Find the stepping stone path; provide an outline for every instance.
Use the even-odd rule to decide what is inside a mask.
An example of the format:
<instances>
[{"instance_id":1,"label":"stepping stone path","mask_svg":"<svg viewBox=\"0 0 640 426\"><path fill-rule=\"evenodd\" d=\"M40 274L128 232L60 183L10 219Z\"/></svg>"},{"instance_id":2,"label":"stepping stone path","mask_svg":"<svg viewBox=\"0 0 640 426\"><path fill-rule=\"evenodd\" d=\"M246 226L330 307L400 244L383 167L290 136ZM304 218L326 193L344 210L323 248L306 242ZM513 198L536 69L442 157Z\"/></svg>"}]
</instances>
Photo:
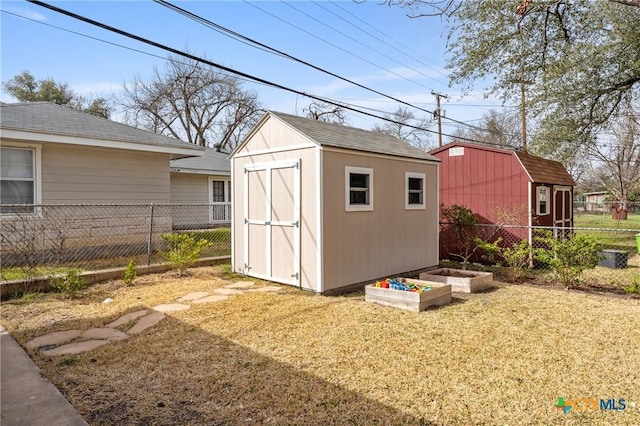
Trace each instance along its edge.
<instances>
[{"instance_id":1,"label":"stepping stone path","mask_svg":"<svg viewBox=\"0 0 640 426\"><path fill-rule=\"evenodd\" d=\"M278 286L270 286L256 287L253 281L241 281L226 285L222 288L215 289L212 294L205 292L195 292L189 293L177 299L176 303L171 303L158 305L149 310L146 309L128 313L101 328L92 328L85 330L69 330L50 333L30 340L25 346L29 349L39 348L42 354L54 356L83 353L115 341L123 341L157 324L166 317L165 312L175 312L187 310L193 305L223 301L230 297L252 292L279 292L282 288ZM128 324L137 321L125 333L115 328Z\"/></svg>"}]
</instances>

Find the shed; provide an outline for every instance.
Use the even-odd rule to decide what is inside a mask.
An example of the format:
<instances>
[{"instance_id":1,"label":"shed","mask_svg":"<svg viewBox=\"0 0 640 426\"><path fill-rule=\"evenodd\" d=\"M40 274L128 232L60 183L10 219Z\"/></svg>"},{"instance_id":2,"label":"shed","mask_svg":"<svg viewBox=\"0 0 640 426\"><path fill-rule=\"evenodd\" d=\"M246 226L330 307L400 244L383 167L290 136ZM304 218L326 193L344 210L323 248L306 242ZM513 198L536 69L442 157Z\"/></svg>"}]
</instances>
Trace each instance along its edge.
<instances>
[{"instance_id":1,"label":"shed","mask_svg":"<svg viewBox=\"0 0 640 426\"><path fill-rule=\"evenodd\" d=\"M461 204L472 210L483 222L490 223L503 222L506 215L511 225L569 227L573 227L573 190L575 183L563 165L559 162L532 155L519 150L501 148L457 142L452 142L429 152L442 161L440 172L440 202L444 205ZM523 231L519 233L514 229L513 234L523 234L520 239L524 238L529 234L528 239L531 243L531 233Z\"/></svg>"},{"instance_id":2,"label":"shed","mask_svg":"<svg viewBox=\"0 0 640 426\"><path fill-rule=\"evenodd\" d=\"M270 111L265 114L231 155L233 195L232 267L235 272L286 284L321 293L343 292L377 279L432 267L438 264L438 160L427 153L385 134Z\"/></svg>"}]
</instances>

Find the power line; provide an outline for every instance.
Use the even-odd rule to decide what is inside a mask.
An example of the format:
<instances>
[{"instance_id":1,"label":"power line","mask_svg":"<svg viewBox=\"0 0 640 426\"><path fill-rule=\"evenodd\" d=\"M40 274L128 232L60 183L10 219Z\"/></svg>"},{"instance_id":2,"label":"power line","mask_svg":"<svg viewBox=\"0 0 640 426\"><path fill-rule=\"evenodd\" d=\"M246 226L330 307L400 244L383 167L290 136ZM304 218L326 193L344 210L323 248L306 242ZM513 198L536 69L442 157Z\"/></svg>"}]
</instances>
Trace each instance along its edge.
<instances>
[{"instance_id":1,"label":"power line","mask_svg":"<svg viewBox=\"0 0 640 426\"><path fill-rule=\"evenodd\" d=\"M153 0L157 3L193 20L205 26L226 34L249 44L254 45L263 50L269 51L280 56L287 58L339 79L371 92L382 96L402 104L425 112L431 115L436 115L435 111L431 111L402 100L348 79L325 69L317 66L293 56L287 53L245 36L241 34L210 21L205 18L173 4L165 0ZM488 132L492 132L491 130L468 124L464 122L447 117L441 117L443 118L474 129ZM271 14L268 14L294 27L299 29L298 27ZM289 4L284 3L303 14L309 16ZM262 11L268 13L259 7L258 9ZM316 19L311 17L318 22L323 23ZM509 137L514 135L505 135Z\"/></svg>"},{"instance_id":2,"label":"power line","mask_svg":"<svg viewBox=\"0 0 640 426\"><path fill-rule=\"evenodd\" d=\"M381 92L334 73L325 69L293 56L284 52L233 31L177 6L165 0L155 0L153 1L187 17L210 28L230 34L245 42L259 47L266 51L268 51L289 59L346 82L371 92L407 106L420 110L429 114L433 114L433 112Z\"/></svg>"},{"instance_id":3,"label":"power line","mask_svg":"<svg viewBox=\"0 0 640 426\"><path fill-rule=\"evenodd\" d=\"M77 14L37 0L25 0L28 2L81 21L98 27L103 29L174 54L198 62L220 69L237 76L275 88L293 93L336 106L364 115L400 125L431 133L437 133L433 130L397 121L387 117L382 117L342 103L287 87L225 66L199 57L194 55L162 44L125 31ZM460 137L448 134L442 134L446 136L460 140L498 146L501 145L486 142L464 137Z\"/></svg>"}]
</instances>

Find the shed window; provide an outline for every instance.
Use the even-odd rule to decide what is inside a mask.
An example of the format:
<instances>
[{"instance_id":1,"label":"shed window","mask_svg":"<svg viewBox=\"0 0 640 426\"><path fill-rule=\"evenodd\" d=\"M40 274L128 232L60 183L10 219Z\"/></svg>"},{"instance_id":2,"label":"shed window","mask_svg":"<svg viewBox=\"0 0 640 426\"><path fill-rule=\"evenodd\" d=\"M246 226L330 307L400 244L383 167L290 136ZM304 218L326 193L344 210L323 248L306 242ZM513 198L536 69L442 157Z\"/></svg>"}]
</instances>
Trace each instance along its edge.
<instances>
[{"instance_id":1,"label":"shed window","mask_svg":"<svg viewBox=\"0 0 640 426\"><path fill-rule=\"evenodd\" d=\"M537 215L541 216L549 214L549 209L550 187L537 187Z\"/></svg>"},{"instance_id":2,"label":"shed window","mask_svg":"<svg viewBox=\"0 0 640 426\"><path fill-rule=\"evenodd\" d=\"M345 166L345 207L346 211L368 211L373 210L373 169L357 167Z\"/></svg>"},{"instance_id":3,"label":"shed window","mask_svg":"<svg viewBox=\"0 0 640 426\"><path fill-rule=\"evenodd\" d=\"M424 192L425 184L425 174L419 173L405 172L405 209L425 209L425 196Z\"/></svg>"},{"instance_id":4,"label":"shed window","mask_svg":"<svg viewBox=\"0 0 640 426\"><path fill-rule=\"evenodd\" d=\"M34 212L34 205L36 202L36 150L32 148L0 147L0 213L30 213ZM23 204L29 206L6 206L10 204Z\"/></svg>"}]
</instances>

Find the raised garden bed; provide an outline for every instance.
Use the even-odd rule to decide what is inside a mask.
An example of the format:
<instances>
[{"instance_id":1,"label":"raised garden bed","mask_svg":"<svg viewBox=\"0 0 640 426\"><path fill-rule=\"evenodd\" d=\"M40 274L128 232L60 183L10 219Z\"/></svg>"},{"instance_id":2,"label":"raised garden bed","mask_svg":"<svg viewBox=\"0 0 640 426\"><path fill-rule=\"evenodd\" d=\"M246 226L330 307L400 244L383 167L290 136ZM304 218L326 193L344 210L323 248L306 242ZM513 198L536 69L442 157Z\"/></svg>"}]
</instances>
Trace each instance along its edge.
<instances>
[{"instance_id":1,"label":"raised garden bed","mask_svg":"<svg viewBox=\"0 0 640 426\"><path fill-rule=\"evenodd\" d=\"M399 278L396 280L403 280L408 284L413 284L420 288L427 286L429 290L419 291L409 291L390 288L377 287L373 284L365 286L365 301L406 310L420 312L425 310L431 306L438 306L450 303L452 299L451 291L451 285L444 283L434 282L412 279Z\"/></svg>"},{"instance_id":2,"label":"raised garden bed","mask_svg":"<svg viewBox=\"0 0 640 426\"><path fill-rule=\"evenodd\" d=\"M493 287L493 273L489 272L473 271L448 268L443 268L421 273L418 277L422 280L451 284L453 292L472 293Z\"/></svg>"}]
</instances>

